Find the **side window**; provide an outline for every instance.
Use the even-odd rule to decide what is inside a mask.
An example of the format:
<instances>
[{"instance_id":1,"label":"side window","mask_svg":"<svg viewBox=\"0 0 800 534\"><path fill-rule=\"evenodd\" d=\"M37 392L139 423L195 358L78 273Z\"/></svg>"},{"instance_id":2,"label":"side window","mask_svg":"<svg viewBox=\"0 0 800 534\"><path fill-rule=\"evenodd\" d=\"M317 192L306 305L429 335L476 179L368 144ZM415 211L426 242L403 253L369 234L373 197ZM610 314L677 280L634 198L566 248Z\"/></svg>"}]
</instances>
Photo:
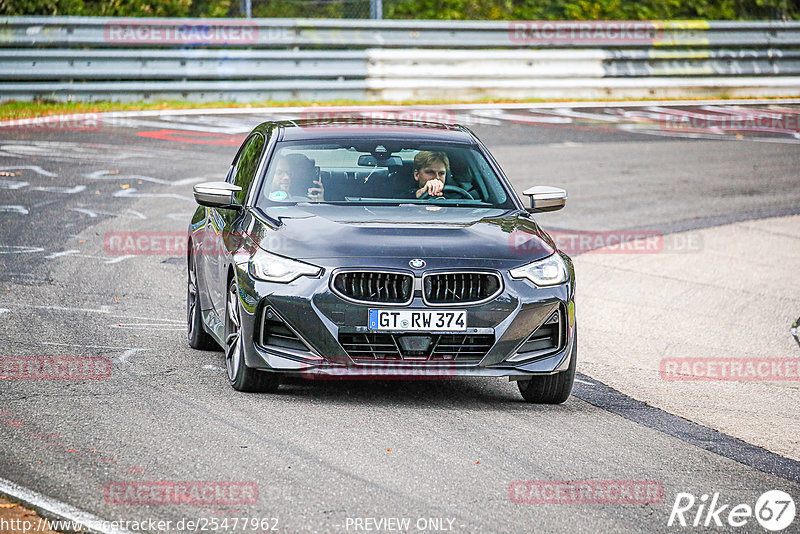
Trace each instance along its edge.
<instances>
[{"instance_id":1,"label":"side window","mask_svg":"<svg viewBox=\"0 0 800 534\"><path fill-rule=\"evenodd\" d=\"M231 179L232 183L243 188L236 195L237 200L243 204L246 198L257 169L265 142L264 137L260 134L256 134L247 141L234 164Z\"/></svg>"}]
</instances>

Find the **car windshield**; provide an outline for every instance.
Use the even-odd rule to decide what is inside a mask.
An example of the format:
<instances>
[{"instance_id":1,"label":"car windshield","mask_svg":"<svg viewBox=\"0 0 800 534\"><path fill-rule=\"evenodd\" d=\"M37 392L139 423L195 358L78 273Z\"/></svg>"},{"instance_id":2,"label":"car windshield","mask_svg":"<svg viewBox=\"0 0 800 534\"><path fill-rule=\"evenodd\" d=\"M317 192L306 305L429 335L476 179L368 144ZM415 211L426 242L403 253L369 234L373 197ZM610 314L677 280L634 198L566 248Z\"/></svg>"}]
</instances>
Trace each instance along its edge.
<instances>
[{"instance_id":1,"label":"car windshield","mask_svg":"<svg viewBox=\"0 0 800 534\"><path fill-rule=\"evenodd\" d=\"M256 203L260 208L293 203L358 204L383 205L417 204L475 208L513 208L513 203L505 187L484 156L471 145L390 140L334 141L327 139L323 142L282 142L277 145Z\"/></svg>"}]
</instances>

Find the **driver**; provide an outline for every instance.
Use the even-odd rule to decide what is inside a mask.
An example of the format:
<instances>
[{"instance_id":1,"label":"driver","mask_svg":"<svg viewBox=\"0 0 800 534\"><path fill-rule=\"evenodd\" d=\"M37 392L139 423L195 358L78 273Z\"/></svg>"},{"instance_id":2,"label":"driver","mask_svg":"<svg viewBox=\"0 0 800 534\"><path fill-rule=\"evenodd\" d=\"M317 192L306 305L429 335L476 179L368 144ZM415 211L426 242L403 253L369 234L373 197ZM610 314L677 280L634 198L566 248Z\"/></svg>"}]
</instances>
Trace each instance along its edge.
<instances>
[{"instance_id":1,"label":"driver","mask_svg":"<svg viewBox=\"0 0 800 534\"><path fill-rule=\"evenodd\" d=\"M324 198L324 189L320 180L314 180L317 176L317 170L313 160L300 153L292 153L283 156L278 161L273 180L269 199L276 201L296 201L301 202L311 200L320 203Z\"/></svg>"},{"instance_id":2,"label":"driver","mask_svg":"<svg viewBox=\"0 0 800 534\"><path fill-rule=\"evenodd\" d=\"M426 193L432 197L443 197L443 190L445 183L447 173L450 167L448 155L443 152L421 151L416 154L414 161L414 178L417 182L416 186L409 193L413 194L414 198L419 198Z\"/></svg>"}]
</instances>

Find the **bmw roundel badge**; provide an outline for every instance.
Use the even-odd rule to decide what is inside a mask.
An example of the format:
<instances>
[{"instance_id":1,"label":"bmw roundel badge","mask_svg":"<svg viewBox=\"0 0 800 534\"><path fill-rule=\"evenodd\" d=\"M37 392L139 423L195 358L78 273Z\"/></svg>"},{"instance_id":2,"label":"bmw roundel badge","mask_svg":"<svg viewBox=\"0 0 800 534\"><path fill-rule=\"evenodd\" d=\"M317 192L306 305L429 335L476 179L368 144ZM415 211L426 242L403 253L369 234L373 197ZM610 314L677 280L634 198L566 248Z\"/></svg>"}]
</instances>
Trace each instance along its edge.
<instances>
[{"instance_id":1,"label":"bmw roundel badge","mask_svg":"<svg viewBox=\"0 0 800 534\"><path fill-rule=\"evenodd\" d=\"M426 263L424 260L420 259L413 259L409 261L409 265L413 268L416 269L420 269L424 267L425 267Z\"/></svg>"}]
</instances>

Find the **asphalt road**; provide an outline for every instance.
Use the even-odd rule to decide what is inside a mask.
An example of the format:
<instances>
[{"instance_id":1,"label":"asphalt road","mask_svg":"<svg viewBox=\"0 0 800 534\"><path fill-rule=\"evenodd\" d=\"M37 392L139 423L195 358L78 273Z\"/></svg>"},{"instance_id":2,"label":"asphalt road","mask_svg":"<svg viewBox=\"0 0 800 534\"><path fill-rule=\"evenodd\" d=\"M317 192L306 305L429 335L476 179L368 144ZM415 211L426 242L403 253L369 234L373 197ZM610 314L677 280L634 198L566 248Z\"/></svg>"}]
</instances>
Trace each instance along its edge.
<instances>
[{"instance_id":1,"label":"asphalt road","mask_svg":"<svg viewBox=\"0 0 800 534\"><path fill-rule=\"evenodd\" d=\"M291 382L274 395L240 394L227 386L222 352L199 352L187 347L185 331L185 261L182 253L125 256L104 250L104 239L111 231L185 231L193 206L191 184L223 178L243 133L265 117L243 114L108 121L100 129L14 128L0 133L0 357L103 356L114 362L110 378L100 381L0 381L0 476L109 520L169 520L236 517L273 518L279 532L362 532L383 518L410 518L411 530L470 532L675 532L683 529L667 522L678 493L719 494L720 504L755 504L762 492L778 489L800 497L800 473L797 464L742 444L637 404L582 376L573 397L560 407L523 404L513 383L492 379L403 382ZM538 217L545 228L594 229L651 228L678 230L800 212L800 139L780 132L675 132L620 117L619 111L596 109L610 120L577 119L558 123L518 119L522 112L466 114L461 118L488 144L519 191L535 183L566 187L570 195L567 210ZM663 489L663 496L645 504L538 504L513 502L515 481L650 481ZM179 483L189 481L247 483L259 492L254 504L145 505L115 502L108 489L129 482ZM761 532L752 517L745 527L709 526L710 531ZM800 107L782 106L786 114L799 114ZM800 532L797 519L785 532Z\"/></svg>"}]
</instances>

